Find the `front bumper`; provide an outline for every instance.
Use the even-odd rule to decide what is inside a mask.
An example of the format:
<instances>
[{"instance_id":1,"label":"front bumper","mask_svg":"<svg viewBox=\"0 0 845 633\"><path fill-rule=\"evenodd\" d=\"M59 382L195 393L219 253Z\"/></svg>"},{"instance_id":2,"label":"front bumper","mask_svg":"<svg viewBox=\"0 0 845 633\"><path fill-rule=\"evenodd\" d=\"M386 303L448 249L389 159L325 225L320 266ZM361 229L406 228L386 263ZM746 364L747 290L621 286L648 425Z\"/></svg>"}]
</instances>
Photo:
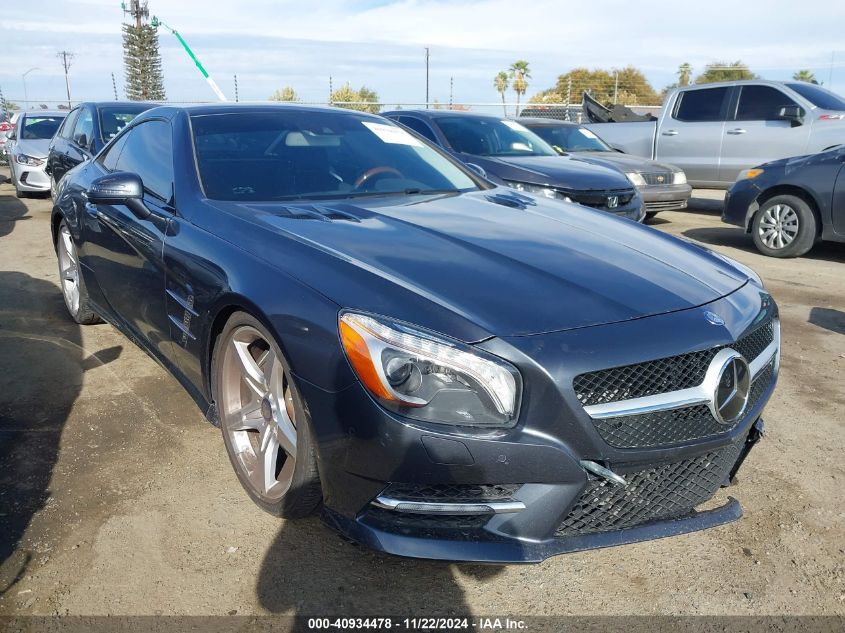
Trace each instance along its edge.
<instances>
[{"instance_id":1,"label":"front bumper","mask_svg":"<svg viewBox=\"0 0 845 633\"><path fill-rule=\"evenodd\" d=\"M664 211L680 210L686 208L692 192L692 187L688 184L670 184L668 185L649 185L640 188L646 212L653 213Z\"/></svg>"},{"instance_id":2,"label":"front bumper","mask_svg":"<svg viewBox=\"0 0 845 633\"><path fill-rule=\"evenodd\" d=\"M759 208L757 199L760 195L761 191L754 179L743 179L735 183L726 194L721 218L722 222L742 227L748 232L754 215Z\"/></svg>"},{"instance_id":3,"label":"front bumper","mask_svg":"<svg viewBox=\"0 0 845 633\"><path fill-rule=\"evenodd\" d=\"M50 190L50 181L49 177L46 173L44 164L34 167L23 165L15 162L11 167L15 172L15 179L19 190L30 192L45 192Z\"/></svg>"},{"instance_id":4,"label":"front bumper","mask_svg":"<svg viewBox=\"0 0 845 633\"><path fill-rule=\"evenodd\" d=\"M731 479L762 430L761 413L776 384L777 362L770 343L756 341L764 323L774 323L776 307L749 284L707 307L725 317L725 326L713 326L695 309L624 323L528 337L494 339L478 345L520 364L526 387L520 424L509 430L458 429L400 418L380 408L358 384L333 394L306 383L300 385L318 436L319 469L324 488L324 521L350 538L375 549L403 556L452 560L496 562L536 562L554 554L639 541L693 531L736 520L742 513L736 501L706 513L695 510ZM746 412L733 426L710 427L702 433L688 417L676 417L672 424L688 425L687 433L624 435L625 426L601 426L576 394L575 379L594 371L655 359L706 354L730 345L751 359L763 358L755 350L766 349L766 373L759 369ZM582 459L601 464L627 480L622 489L584 470ZM565 364L559 355L560 349L568 350ZM632 415L623 424L635 424Z\"/></svg>"}]
</instances>

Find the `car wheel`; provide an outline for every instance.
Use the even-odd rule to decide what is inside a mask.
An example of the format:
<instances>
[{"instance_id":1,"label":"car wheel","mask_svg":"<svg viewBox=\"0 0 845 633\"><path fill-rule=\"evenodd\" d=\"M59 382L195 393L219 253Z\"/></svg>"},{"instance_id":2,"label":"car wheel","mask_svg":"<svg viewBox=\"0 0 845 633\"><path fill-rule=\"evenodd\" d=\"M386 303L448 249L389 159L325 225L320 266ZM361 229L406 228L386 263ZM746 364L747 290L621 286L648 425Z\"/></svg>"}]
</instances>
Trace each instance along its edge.
<instances>
[{"instance_id":1,"label":"car wheel","mask_svg":"<svg viewBox=\"0 0 845 633\"><path fill-rule=\"evenodd\" d=\"M784 258L801 256L811 250L817 235L817 223L815 215L807 202L797 196L781 195L767 200L755 215L752 224L752 237L757 249L765 255Z\"/></svg>"},{"instance_id":2,"label":"car wheel","mask_svg":"<svg viewBox=\"0 0 845 633\"><path fill-rule=\"evenodd\" d=\"M50 177L50 197L53 202L57 201L56 200L56 183L52 175Z\"/></svg>"},{"instance_id":3,"label":"car wheel","mask_svg":"<svg viewBox=\"0 0 845 633\"><path fill-rule=\"evenodd\" d=\"M645 213L645 221L649 221L653 219L657 216L658 211L651 211Z\"/></svg>"},{"instance_id":4,"label":"car wheel","mask_svg":"<svg viewBox=\"0 0 845 633\"><path fill-rule=\"evenodd\" d=\"M66 306L71 316L77 323L86 325L100 322L98 315L90 308L88 295L80 268L76 248L71 233L66 223L63 219L60 224L56 246L61 286Z\"/></svg>"},{"instance_id":5,"label":"car wheel","mask_svg":"<svg viewBox=\"0 0 845 633\"><path fill-rule=\"evenodd\" d=\"M236 312L229 320L216 341L212 362L212 388L224 441L230 460L243 487L258 506L277 517L298 518L311 514L320 503L322 495L309 416L289 370L289 366L274 338L258 320L243 312Z\"/></svg>"}]
</instances>

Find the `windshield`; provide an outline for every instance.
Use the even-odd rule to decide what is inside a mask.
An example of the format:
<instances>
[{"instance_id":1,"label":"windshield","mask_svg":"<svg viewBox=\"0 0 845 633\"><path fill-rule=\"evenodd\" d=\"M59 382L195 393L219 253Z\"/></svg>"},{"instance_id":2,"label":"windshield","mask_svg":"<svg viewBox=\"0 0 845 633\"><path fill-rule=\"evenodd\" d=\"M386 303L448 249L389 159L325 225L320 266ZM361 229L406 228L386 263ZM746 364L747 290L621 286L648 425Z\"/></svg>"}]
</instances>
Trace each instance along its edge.
<instances>
[{"instance_id":1,"label":"windshield","mask_svg":"<svg viewBox=\"0 0 845 633\"><path fill-rule=\"evenodd\" d=\"M607 152L615 151L590 130L574 126L558 126L540 125L530 129L555 149L565 152L595 151Z\"/></svg>"},{"instance_id":2,"label":"windshield","mask_svg":"<svg viewBox=\"0 0 845 633\"><path fill-rule=\"evenodd\" d=\"M834 93L824 88L810 83L799 82L784 84L789 88L793 90L809 101L815 106L823 109L832 110L845 111L845 99Z\"/></svg>"},{"instance_id":3,"label":"windshield","mask_svg":"<svg viewBox=\"0 0 845 633\"><path fill-rule=\"evenodd\" d=\"M250 112L215 115L198 115L191 118L199 173L207 196L212 199L246 201L335 199L379 195L453 192L477 189L476 181L459 166L400 127L388 121L351 113L322 112L289 110L277 112Z\"/></svg>"},{"instance_id":4,"label":"windshield","mask_svg":"<svg viewBox=\"0 0 845 633\"><path fill-rule=\"evenodd\" d=\"M556 156L557 154L545 141L519 123L513 121L482 117L457 116L455 117L437 117L436 122L454 151L479 156Z\"/></svg>"},{"instance_id":5,"label":"windshield","mask_svg":"<svg viewBox=\"0 0 845 633\"><path fill-rule=\"evenodd\" d=\"M100 108L99 112L100 122L101 139L106 143L113 138L129 123L139 114L150 108L147 106L123 106L108 106Z\"/></svg>"},{"instance_id":6,"label":"windshield","mask_svg":"<svg viewBox=\"0 0 845 633\"><path fill-rule=\"evenodd\" d=\"M22 122L21 140L38 140L51 139L65 117L61 115L27 115Z\"/></svg>"}]
</instances>

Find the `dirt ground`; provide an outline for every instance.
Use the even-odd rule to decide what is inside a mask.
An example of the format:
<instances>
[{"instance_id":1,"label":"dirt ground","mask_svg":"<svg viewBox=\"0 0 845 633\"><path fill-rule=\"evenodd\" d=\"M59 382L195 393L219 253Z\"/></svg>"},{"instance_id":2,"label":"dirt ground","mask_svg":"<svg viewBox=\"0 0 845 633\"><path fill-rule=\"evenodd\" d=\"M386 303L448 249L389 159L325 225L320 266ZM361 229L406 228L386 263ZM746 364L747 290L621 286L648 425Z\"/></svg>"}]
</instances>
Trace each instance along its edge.
<instances>
[{"instance_id":1,"label":"dirt ground","mask_svg":"<svg viewBox=\"0 0 845 633\"><path fill-rule=\"evenodd\" d=\"M737 523L690 535L603 550L564 555L533 566L458 565L401 559L371 553L340 539L316 519L285 523L259 511L242 491L230 466L218 430L209 425L174 379L109 325L78 327L65 314L49 232L49 199L17 200L4 167L0 172L0 423L0 614L403 614L845 614L845 386L845 245L821 245L803 259L780 261L757 254L746 235L719 222L721 193L699 191L690 211L658 215L653 227L704 243L757 269L781 307L784 347L780 384L765 414L768 435L749 457L731 494L742 502L746 515Z\"/></svg>"}]
</instances>

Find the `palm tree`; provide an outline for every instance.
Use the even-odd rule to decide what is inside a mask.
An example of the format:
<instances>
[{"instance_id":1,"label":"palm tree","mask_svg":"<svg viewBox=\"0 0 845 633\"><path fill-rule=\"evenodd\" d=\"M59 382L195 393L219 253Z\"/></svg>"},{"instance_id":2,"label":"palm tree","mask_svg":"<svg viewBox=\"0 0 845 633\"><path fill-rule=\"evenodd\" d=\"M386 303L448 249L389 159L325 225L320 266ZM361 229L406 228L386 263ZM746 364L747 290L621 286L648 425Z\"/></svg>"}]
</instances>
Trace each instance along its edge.
<instances>
[{"instance_id":1,"label":"palm tree","mask_svg":"<svg viewBox=\"0 0 845 633\"><path fill-rule=\"evenodd\" d=\"M797 71L793 76L793 80L804 82L818 84L813 72L807 69Z\"/></svg>"},{"instance_id":2,"label":"palm tree","mask_svg":"<svg viewBox=\"0 0 845 633\"><path fill-rule=\"evenodd\" d=\"M517 100L515 116L519 116L520 97L527 91L528 84L526 80L531 77L528 61L522 60L518 60L511 65L509 72L509 76L513 81L512 86L517 95Z\"/></svg>"},{"instance_id":3,"label":"palm tree","mask_svg":"<svg viewBox=\"0 0 845 633\"><path fill-rule=\"evenodd\" d=\"M509 86L509 77L507 71L500 71L494 79L494 85L501 97L503 106L504 116L507 117L507 111L505 101L505 94Z\"/></svg>"},{"instance_id":4,"label":"palm tree","mask_svg":"<svg viewBox=\"0 0 845 633\"><path fill-rule=\"evenodd\" d=\"M692 66L688 63L684 63L680 65L677 73L679 77L678 86L687 86L690 84L690 80L692 73Z\"/></svg>"}]
</instances>

